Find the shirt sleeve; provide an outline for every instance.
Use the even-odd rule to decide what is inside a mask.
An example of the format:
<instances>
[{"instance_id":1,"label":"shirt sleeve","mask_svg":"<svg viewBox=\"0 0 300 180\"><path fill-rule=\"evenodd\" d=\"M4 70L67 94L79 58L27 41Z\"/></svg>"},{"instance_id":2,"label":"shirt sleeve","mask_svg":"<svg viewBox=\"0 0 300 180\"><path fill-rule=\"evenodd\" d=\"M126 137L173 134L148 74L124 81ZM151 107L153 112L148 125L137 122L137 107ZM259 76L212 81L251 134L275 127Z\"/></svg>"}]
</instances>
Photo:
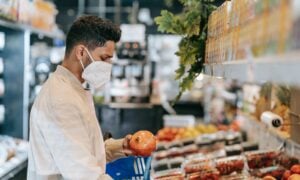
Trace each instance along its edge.
<instances>
[{"instance_id":1,"label":"shirt sleeve","mask_svg":"<svg viewBox=\"0 0 300 180\"><path fill-rule=\"evenodd\" d=\"M51 108L52 112L48 112L48 118L43 118L39 123L42 134L44 138L54 160L56 165L64 179L68 179L81 180L85 179L94 180L103 179L104 175L106 177L104 170L99 164L95 156L91 154L92 144L87 131L83 123L84 121L83 113L80 111L79 107L71 103L60 103L55 105Z\"/></svg>"},{"instance_id":2,"label":"shirt sleeve","mask_svg":"<svg viewBox=\"0 0 300 180\"><path fill-rule=\"evenodd\" d=\"M111 138L105 141L106 160L108 162L110 162L115 160L126 156L123 151L123 140L125 139L115 139Z\"/></svg>"}]
</instances>

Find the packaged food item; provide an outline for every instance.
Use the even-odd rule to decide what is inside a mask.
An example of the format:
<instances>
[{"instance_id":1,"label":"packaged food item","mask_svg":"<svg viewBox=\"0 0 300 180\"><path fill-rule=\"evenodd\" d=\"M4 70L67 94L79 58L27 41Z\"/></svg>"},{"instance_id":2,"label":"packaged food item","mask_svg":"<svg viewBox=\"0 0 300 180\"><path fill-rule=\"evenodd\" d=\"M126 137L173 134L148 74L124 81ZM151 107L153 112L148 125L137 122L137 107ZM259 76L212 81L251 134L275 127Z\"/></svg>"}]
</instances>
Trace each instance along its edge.
<instances>
[{"instance_id":1,"label":"packaged food item","mask_svg":"<svg viewBox=\"0 0 300 180\"><path fill-rule=\"evenodd\" d=\"M236 144L236 145L227 146L225 147L226 155L229 156L240 155L242 152L242 146L240 144Z\"/></svg>"},{"instance_id":2,"label":"packaged food item","mask_svg":"<svg viewBox=\"0 0 300 180\"><path fill-rule=\"evenodd\" d=\"M199 148L203 147L204 146L209 146L213 144L213 141L209 138L202 136L198 138L196 138L195 143Z\"/></svg>"},{"instance_id":3,"label":"packaged food item","mask_svg":"<svg viewBox=\"0 0 300 180\"><path fill-rule=\"evenodd\" d=\"M30 17L31 22L30 22L33 27L34 27L48 31L52 31L56 26L55 22L56 16L58 12L54 4L50 2L42 0L34 0L33 3L33 5L31 11L31 19Z\"/></svg>"},{"instance_id":4,"label":"packaged food item","mask_svg":"<svg viewBox=\"0 0 300 180\"><path fill-rule=\"evenodd\" d=\"M155 180L183 180L184 178L184 176L181 170L182 169L176 168L175 169L171 169L157 172L155 172L154 177Z\"/></svg>"},{"instance_id":5,"label":"packaged food item","mask_svg":"<svg viewBox=\"0 0 300 180\"><path fill-rule=\"evenodd\" d=\"M278 166L274 166L272 167L271 167L259 169L254 170L250 171L250 174L253 176L261 178L268 176L270 176L276 179L280 179L282 178L285 171L286 170L282 167Z\"/></svg>"},{"instance_id":6,"label":"packaged food item","mask_svg":"<svg viewBox=\"0 0 300 180\"><path fill-rule=\"evenodd\" d=\"M248 166L251 169L257 169L265 167L270 167L275 165L276 163L276 157L277 157L279 153L277 151L273 151L271 150L269 151L258 151L246 152L245 155L247 160Z\"/></svg>"},{"instance_id":7,"label":"packaged food item","mask_svg":"<svg viewBox=\"0 0 300 180\"><path fill-rule=\"evenodd\" d=\"M227 134L225 140L226 138L226 145L229 145L240 144L242 140L241 138L241 134L238 132L236 132L232 133L234 132L230 133Z\"/></svg>"},{"instance_id":8,"label":"packaged food item","mask_svg":"<svg viewBox=\"0 0 300 180\"><path fill-rule=\"evenodd\" d=\"M169 160L170 168L172 169L176 168L180 168L183 162L184 162L184 158L182 157L177 157Z\"/></svg>"},{"instance_id":9,"label":"packaged food item","mask_svg":"<svg viewBox=\"0 0 300 180\"><path fill-rule=\"evenodd\" d=\"M190 144L192 145L184 146L182 149L182 154L185 156L190 154L194 154L199 152L199 149L197 145L195 144Z\"/></svg>"},{"instance_id":10,"label":"packaged food item","mask_svg":"<svg viewBox=\"0 0 300 180\"><path fill-rule=\"evenodd\" d=\"M193 160L187 161L182 164L184 170L186 174L197 172L199 172L205 170L209 170L213 169L212 161L209 159L199 159L197 160Z\"/></svg>"},{"instance_id":11,"label":"packaged food item","mask_svg":"<svg viewBox=\"0 0 300 180\"><path fill-rule=\"evenodd\" d=\"M0 17L4 18L9 20L16 21L18 16L18 6L19 1L17 0L1 0L0 3Z\"/></svg>"},{"instance_id":12,"label":"packaged food item","mask_svg":"<svg viewBox=\"0 0 300 180\"><path fill-rule=\"evenodd\" d=\"M177 147L182 147L182 142L177 140L173 141L169 143L168 144L168 148L172 148L176 147L179 148Z\"/></svg>"},{"instance_id":13,"label":"packaged food item","mask_svg":"<svg viewBox=\"0 0 300 180\"><path fill-rule=\"evenodd\" d=\"M162 171L170 169L169 164L169 163L168 159L164 159L159 161L154 161L152 164L152 166L155 172L156 171Z\"/></svg>"},{"instance_id":14,"label":"packaged food item","mask_svg":"<svg viewBox=\"0 0 300 180\"><path fill-rule=\"evenodd\" d=\"M29 24L31 15L32 2L28 0L21 0L19 1L18 14L18 22L24 23L25 24Z\"/></svg>"},{"instance_id":15,"label":"packaged food item","mask_svg":"<svg viewBox=\"0 0 300 180\"><path fill-rule=\"evenodd\" d=\"M244 25L246 24L250 21L254 19L256 14L255 13L255 1L251 0L241 0L237 5L240 10L239 13L239 25Z\"/></svg>"},{"instance_id":16,"label":"packaged food item","mask_svg":"<svg viewBox=\"0 0 300 180\"><path fill-rule=\"evenodd\" d=\"M278 164L286 168L286 169L290 169L293 165L299 164L299 159L295 157L292 157L284 153L281 153L277 158Z\"/></svg>"},{"instance_id":17,"label":"packaged food item","mask_svg":"<svg viewBox=\"0 0 300 180\"><path fill-rule=\"evenodd\" d=\"M300 15L299 11L300 5L299 1L295 0L290 0L290 6L292 10L291 11L290 10L288 15L290 15L292 20L291 32L288 38L288 49L291 50L300 49ZM287 25L286 23L286 27L289 27L288 23Z\"/></svg>"},{"instance_id":18,"label":"packaged food item","mask_svg":"<svg viewBox=\"0 0 300 180\"><path fill-rule=\"evenodd\" d=\"M166 150L167 149L165 145L165 143L163 143L159 142L158 144L157 142L157 147L156 151L158 152L164 150Z\"/></svg>"},{"instance_id":19,"label":"packaged food item","mask_svg":"<svg viewBox=\"0 0 300 180\"><path fill-rule=\"evenodd\" d=\"M164 159L168 157L168 151L166 150L161 150L163 151L159 151L154 153L153 154L154 159L159 160Z\"/></svg>"},{"instance_id":20,"label":"packaged food item","mask_svg":"<svg viewBox=\"0 0 300 180\"><path fill-rule=\"evenodd\" d=\"M187 175L187 179L190 180L218 180L220 176L218 171L217 170L212 168L212 169L207 170L209 169L202 170L199 172L192 173Z\"/></svg>"},{"instance_id":21,"label":"packaged food item","mask_svg":"<svg viewBox=\"0 0 300 180\"><path fill-rule=\"evenodd\" d=\"M259 149L259 146L257 142L244 142L242 143L241 144L242 148L244 152L250 151L254 151Z\"/></svg>"},{"instance_id":22,"label":"packaged food item","mask_svg":"<svg viewBox=\"0 0 300 180\"><path fill-rule=\"evenodd\" d=\"M256 180L258 179L254 177L249 175L243 174L234 174L232 175L221 176L220 179L221 180Z\"/></svg>"},{"instance_id":23,"label":"packaged food item","mask_svg":"<svg viewBox=\"0 0 300 180\"><path fill-rule=\"evenodd\" d=\"M239 4L241 0L232 0L231 3L231 4L230 21L229 19L230 24L229 22L231 28L234 28L238 26L239 25L240 11L241 9L239 8Z\"/></svg>"},{"instance_id":24,"label":"packaged food item","mask_svg":"<svg viewBox=\"0 0 300 180\"><path fill-rule=\"evenodd\" d=\"M181 142L183 146L185 146L190 145L195 143L194 139L195 141L195 138L185 138L187 139L183 139Z\"/></svg>"},{"instance_id":25,"label":"packaged food item","mask_svg":"<svg viewBox=\"0 0 300 180\"><path fill-rule=\"evenodd\" d=\"M218 149L220 150L213 151L207 154L207 158L208 157L211 159L215 158L219 158L226 157L226 151L223 149Z\"/></svg>"},{"instance_id":26,"label":"packaged food item","mask_svg":"<svg viewBox=\"0 0 300 180\"><path fill-rule=\"evenodd\" d=\"M194 162L194 161L198 162L202 162L204 160L208 160L209 158L205 155L202 153L194 153L196 154L191 154L186 156L187 163L188 162Z\"/></svg>"},{"instance_id":27,"label":"packaged food item","mask_svg":"<svg viewBox=\"0 0 300 180\"><path fill-rule=\"evenodd\" d=\"M172 148L166 151L168 151L168 157L171 158L178 157L179 156L183 156L183 152L182 148L174 147Z\"/></svg>"},{"instance_id":28,"label":"packaged food item","mask_svg":"<svg viewBox=\"0 0 300 180\"><path fill-rule=\"evenodd\" d=\"M220 173L220 175L229 175L234 172L241 173L243 171L244 167L244 158L241 156L232 156L234 157L230 157L218 159L216 161L216 167Z\"/></svg>"},{"instance_id":29,"label":"packaged food item","mask_svg":"<svg viewBox=\"0 0 300 180\"><path fill-rule=\"evenodd\" d=\"M168 175L170 176L166 176L155 178L155 180L184 180L184 175Z\"/></svg>"}]
</instances>

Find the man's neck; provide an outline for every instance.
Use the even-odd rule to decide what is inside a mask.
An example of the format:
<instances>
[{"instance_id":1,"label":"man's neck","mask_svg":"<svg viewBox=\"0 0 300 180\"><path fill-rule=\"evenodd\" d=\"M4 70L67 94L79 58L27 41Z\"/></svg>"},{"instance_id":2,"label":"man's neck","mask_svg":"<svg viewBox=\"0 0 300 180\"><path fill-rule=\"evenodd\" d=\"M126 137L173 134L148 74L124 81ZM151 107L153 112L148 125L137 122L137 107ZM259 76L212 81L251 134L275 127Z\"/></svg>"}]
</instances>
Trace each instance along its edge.
<instances>
[{"instance_id":1,"label":"man's neck","mask_svg":"<svg viewBox=\"0 0 300 180\"><path fill-rule=\"evenodd\" d=\"M82 72L83 70L77 67L79 66L75 64L73 60L73 62L69 59L64 59L62 63L62 66L69 70L73 75L74 73L74 75L82 84L84 81L84 79L82 77Z\"/></svg>"}]
</instances>

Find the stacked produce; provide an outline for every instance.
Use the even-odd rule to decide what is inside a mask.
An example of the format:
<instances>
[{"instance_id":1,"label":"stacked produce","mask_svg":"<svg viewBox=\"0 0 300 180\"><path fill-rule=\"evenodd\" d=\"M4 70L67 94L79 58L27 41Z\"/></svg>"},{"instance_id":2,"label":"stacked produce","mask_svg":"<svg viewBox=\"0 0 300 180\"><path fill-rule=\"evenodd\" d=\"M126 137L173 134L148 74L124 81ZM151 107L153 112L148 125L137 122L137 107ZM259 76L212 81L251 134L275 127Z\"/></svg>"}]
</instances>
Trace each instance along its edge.
<instances>
[{"instance_id":1,"label":"stacked produce","mask_svg":"<svg viewBox=\"0 0 300 180\"><path fill-rule=\"evenodd\" d=\"M235 120L232 124L228 125L224 125L220 124L216 125L212 124L201 124L201 123L195 126L191 127L166 127L158 131L156 136L159 141L169 141L186 139L191 138L195 138L202 135L203 134L210 134L215 133L219 130L227 131L228 130L239 131L239 126Z\"/></svg>"},{"instance_id":2,"label":"stacked produce","mask_svg":"<svg viewBox=\"0 0 300 180\"><path fill-rule=\"evenodd\" d=\"M191 156L188 156L184 159L178 160L176 161L182 163L174 168L164 170L156 170L158 164L162 167L163 162L153 162L154 170L154 175L155 179L165 179L170 178L175 176L180 179L216 179L262 179L260 178L266 179L285 180L292 179L297 176L299 177L299 173L300 166L298 158L288 156L282 152L274 151L262 151L258 150L256 151L252 151L238 156L224 157L217 157L209 155L201 155L199 154ZM282 157L285 157L285 161L289 162L289 169L282 161ZM164 159L164 163L168 162Z\"/></svg>"},{"instance_id":3,"label":"stacked produce","mask_svg":"<svg viewBox=\"0 0 300 180\"><path fill-rule=\"evenodd\" d=\"M226 61L244 59L252 56L257 57L273 54L280 54L295 49L299 48L299 31L300 27L298 22L299 18L297 12L299 8L299 5L296 0L277 0L273 1L265 0L259 0L255 1L251 0L233 0L230 2L226 2L210 15L208 26L208 38L206 46L206 63L218 63Z\"/></svg>"},{"instance_id":4,"label":"stacked produce","mask_svg":"<svg viewBox=\"0 0 300 180\"><path fill-rule=\"evenodd\" d=\"M199 133L199 136L181 139L175 139L175 131L182 131L184 128L177 130L173 128L168 128L166 132L170 132L173 138L165 139L163 139L158 143L156 152L152 154L153 158L152 165L152 176L156 179L162 180L173 179L213 179L211 180L218 179L252 179L271 178L280 180L298 173L297 166L299 169L299 159L296 157L291 157L282 151L268 150L259 150L258 144L254 142L244 142L243 137L241 132L232 130L231 126L223 127L225 125L214 126L214 133ZM212 127L212 125L202 125L195 126L195 129L202 127Z\"/></svg>"}]
</instances>

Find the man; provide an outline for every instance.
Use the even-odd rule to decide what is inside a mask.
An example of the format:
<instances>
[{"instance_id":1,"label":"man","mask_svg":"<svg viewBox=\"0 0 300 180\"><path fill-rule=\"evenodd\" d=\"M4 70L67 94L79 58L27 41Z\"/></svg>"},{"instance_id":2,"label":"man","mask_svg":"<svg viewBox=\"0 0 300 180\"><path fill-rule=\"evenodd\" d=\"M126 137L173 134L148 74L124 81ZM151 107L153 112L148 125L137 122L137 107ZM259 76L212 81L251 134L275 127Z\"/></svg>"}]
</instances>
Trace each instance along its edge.
<instances>
[{"instance_id":1,"label":"man","mask_svg":"<svg viewBox=\"0 0 300 180\"><path fill-rule=\"evenodd\" d=\"M100 128L95 113L91 94L83 88L82 83L86 82L95 89L101 88L110 80L111 68L110 59L112 58L115 48L115 43L119 41L121 33L120 29L110 21L104 20L95 16L83 16L76 20L71 27L67 35L65 57L62 63L45 83L41 91L37 97L32 108L30 118L30 144L28 174L28 180L38 180L75 179L86 180L111 179L105 172L105 163L132 153L128 148L128 146L131 135L126 136L126 138L118 140L110 139L104 142Z\"/></svg>"}]
</instances>

